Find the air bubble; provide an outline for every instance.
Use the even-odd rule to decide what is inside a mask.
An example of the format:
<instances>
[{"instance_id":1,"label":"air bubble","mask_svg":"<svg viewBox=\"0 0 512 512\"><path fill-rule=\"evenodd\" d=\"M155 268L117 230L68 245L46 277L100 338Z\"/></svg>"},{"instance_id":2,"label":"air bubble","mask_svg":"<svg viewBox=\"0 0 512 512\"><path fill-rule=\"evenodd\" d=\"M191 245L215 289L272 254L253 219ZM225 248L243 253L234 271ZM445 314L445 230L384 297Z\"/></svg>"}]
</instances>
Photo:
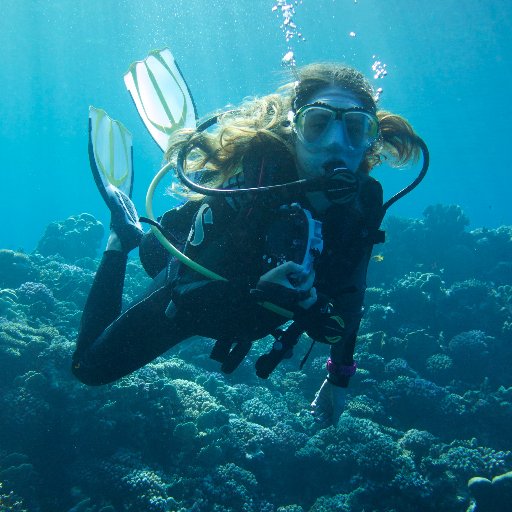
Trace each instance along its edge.
<instances>
[{"instance_id":1,"label":"air bubble","mask_svg":"<svg viewBox=\"0 0 512 512\"><path fill-rule=\"evenodd\" d=\"M295 60L293 51L288 51L283 57L281 62L283 66L295 66L296 63Z\"/></svg>"},{"instance_id":2,"label":"air bubble","mask_svg":"<svg viewBox=\"0 0 512 512\"><path fill-rule=\"evenodd\" d=\"M290 0L276 0L276 1L272 8L272 12L280 12L282 20L280 27L284 35L286 43L290 43L293 40L304 41L305 39L293 19L294 15L296 14L295 10L295 6L301 4L303 0L295 0L293 4ZM293 50L291 46L288 46L288 52L283 57L281 62L283 66L296 66Z\"/></svg>"},{"instance_id":3,"label":"air bubble","mask_svg":"<svg viewBox=\"0 0 512 512\"><path fill-rule=\"evenodd\" d=\"M375 60L372 66L372 70L374 71L374 79L377 79L382 78L387 75L387 71L386 69L387 65L379 60ZM374 59L377 57L373 54L372 58Z\"/></svg>"}]
</instances>

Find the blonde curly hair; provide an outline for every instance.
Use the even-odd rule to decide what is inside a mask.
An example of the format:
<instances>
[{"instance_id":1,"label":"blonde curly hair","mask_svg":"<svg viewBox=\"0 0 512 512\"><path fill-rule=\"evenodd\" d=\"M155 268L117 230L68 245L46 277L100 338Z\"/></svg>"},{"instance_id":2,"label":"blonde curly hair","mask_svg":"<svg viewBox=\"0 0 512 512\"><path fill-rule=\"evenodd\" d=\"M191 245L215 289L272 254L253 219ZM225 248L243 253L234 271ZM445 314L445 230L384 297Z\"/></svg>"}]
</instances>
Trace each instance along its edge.
<instances>
[{"instance_id":1,"label":"blonde curly hair","mask_svg":"<svg viewBox=\"0 0 512 512\"><path fill-rule=\"evenodd\" d=\"M219 113L216 128L211 132L186 129L178 131L172 136L165 156L168 161L175 163L179 152L185 145L189 151L186 163L186 172L195 172L202 169L210 171L208 185L217 187L242 170L242 158L251 150L277 148L289 153L290 157L295 158L294 141L295 136L289 117L289 111L295 112L302 106L321 88L334 85L348 90L360 100L363 107L377 116L380 127L380 138L368 149L359 170L367 173L385 160L397 168L417 159L421 150L415 133L409 122L401 116L377 108L374 89L362 73L350 67L335 63L314 63L295 70L294 80L282 86L273 94L248 100L235 110Z\"/></svg>"}]
</instances>

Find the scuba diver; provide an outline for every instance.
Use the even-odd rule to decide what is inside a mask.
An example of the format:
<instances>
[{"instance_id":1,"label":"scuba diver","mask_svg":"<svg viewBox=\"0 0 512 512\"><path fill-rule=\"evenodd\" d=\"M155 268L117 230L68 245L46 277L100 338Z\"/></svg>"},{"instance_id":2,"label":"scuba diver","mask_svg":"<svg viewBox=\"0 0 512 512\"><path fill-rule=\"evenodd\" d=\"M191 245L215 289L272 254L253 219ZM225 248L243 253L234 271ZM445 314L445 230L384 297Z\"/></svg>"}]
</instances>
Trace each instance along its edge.
<instances>
[{"instance_id":1,"label":"scuba diver","mask_svg":"<svg viewBox=\"0 0 512 512\"><path fill-rule=\"evenodd\" d=\"M377 108L374 91L365 77L355 69L334 63L316 63L295 70L296 80L263 97L249 100L235 110L214 116L213 120L196 128L181 129L171 135L165 157L171 167L176 168L184 184L192 190L185 203L166 212L158 221L140 218L128 194L110 185L102 191L112 214L109 238L85 306L72 363L72 372L83 384L104 385L135 371L187 338L199 335L216 340L211 355L228 374L240 364L254 341L272 334L275 340L269 352L258 359L255 372L266 379L281 360L288 357L302 334L329 346L326 374L311 405L312 413L322 426L336 424L344 408L348 383L358 368L353 356L363 309L367 269L374 244L385 241L380 226L386 209L420 182L428 168L428 150L405 118ZM381 185L369 173L385 159L397 166L416 161L422 151L424 162L420 177L385 204ZM128 253L138 247L143 266L153 280L146 292L122 313L122 294ZM214 278L178 260L162 246L153 231L144 233L139 220L150 222L179 251L196 264L210 270Z\"/></svg>"}]
</instances>

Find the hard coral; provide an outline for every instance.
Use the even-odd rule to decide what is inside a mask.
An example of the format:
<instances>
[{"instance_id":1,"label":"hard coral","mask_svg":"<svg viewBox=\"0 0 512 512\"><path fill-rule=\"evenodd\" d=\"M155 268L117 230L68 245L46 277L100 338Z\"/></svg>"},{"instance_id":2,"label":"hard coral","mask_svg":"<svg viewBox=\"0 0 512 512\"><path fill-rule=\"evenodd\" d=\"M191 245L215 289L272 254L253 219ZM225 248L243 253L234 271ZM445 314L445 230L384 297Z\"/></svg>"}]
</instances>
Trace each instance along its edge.
<instances>
[{"instance_id":1,"label":"hard coral","mask_svg":"<svg viewBox=\"0 0 512 512\"><path fill-rule=\"evenodd\" d=\"M459 238L469 224L469 220L459 205L448 205L436 204L426 208L424 212L424 224L427 229L437 234L440 239L453 243L455 239Z\"/></svg>"},{"instance_id":2,"label":"hard coral","mask_svg":"<svg viewBox=\"0 0 512 512\"><path fill-rule=\"evenodd\" d=\"M476 258L471 235L464 230L469 222L459 206L434 205L427 208L424 213L424 220L408 219L402 219L391 217L387 220L385 226L390 244L383 249L384 259L381 264L370 266L370 282L380 279L388 279L395 276L398 270L409 272L420 268L424 271L439 272L444 272L443 277L451 281L466 278L474 274L476 266Z\"/></svg>"},{"instance_id":3,"label":"hard coral","mask_svg":"<svg viewBox=\"0 0 512 512\"><path fill-rule=\"evenodd\" d=\"M439 406L448 395L445 389L425 379L405 376L399 376L393 380L385 380L379 387L385 403L386 412L401 424L405 425L409 428L427 429L431 431L439 427L439 422L444 419L445 412Z\"/></svg>"},{"instance_id":4,"label":"hard coral","mask_svg":"<svg viewBox=\"0 0 512 512\"><path fill-rule=\"evenodd\" d=\"M3 369L0 375L0 382L7 382L15 376L34 368L35 362L41 353L59 333L57 329L48 326L39 328L34 328L21 323L0 319L0 365Z\"/></svg>"},{"instance_id":5,"label":"hard coral","mask_svg":"<svg viewBox=\"0 0 512 512\"><path fill-rule=\"evenodd\" d=\"M431 432L414 429L409 429L398 442L405 449L411 452L416 456L422 457L427 455L436 438Z\"/></svg>"},{"instance_id":6,"label":"hard coral","mask_svg":"<svg viewBox=\"0 0 512 512\"><path fill-rule=\"evenodd\" d=\"M454 364L454 373L452 377L471 382L480 382L488 373L490 361L490 355L494 338L488 336L483 332L476 329L471 331L463 332L453 337L448 344L448 352Z\"/></svg>"},{"instance_id":7,"label":"hard coral","mask_svg":"<svg viewBox=\"0 0 512 512\"><path fill-rule=\"evenodd\" d=\"M21 498L13 491L9 491L4 487L6 487L3 482L0 482L0 512L28 512L28 509Z\"/></svg>"},{"instance_id":8,"label":"hard coral","mask_svg":"<svg viewBox=\"0 0 512 512\"><path fill-rule=\"evenodd\" d=\"M436 455L431 452L429 463L433 463L444 468L446 471L450 471L456 474L458 478L466 480L475 474L480 474L489 477L497 472L502 471L508 467L512 461L512 454L508 451L497 451L487 447L483 447L476 445L476 440L468 441L460 441L456 440L448 445L442 445L440 448L440 453Z\"/></svg>"},{"instance_id":9,"label":"hard coral","mask_svg":"<svg viewBox=\"0 0 512 512\"><path fill-rule=\"evenodd\" d=\"M426 373L433 381L440 385L446 385L454 378L453 371L453 361L451 357L443 353L438 353L429 357L426 362Z\"/></svg>"},{"instance_id":10,"label":"hard coral","mask_svg":"<svg viewBox=\"0 0 512 512\"><path fill-rule=\"evenodd\" d=\"M493 230L485 228L476 229L470 233L475 243L475 252L478 258L479 266L477 275L483 276L499 285L504 285L512 283L512 262L509 255L512 254L512 226L502 226Z\"/></svg>"},{"instance_id":11,"label":"hard coral","mask_svg":"<svg viewBox=\"0 0 512 512\"><path fill-rule=\"evenodd\" d=\"M222 408L217 401L212 395L199 385L193 382L181 379L175 379L171 382L175 388L180 401L185 410L185 414L188 418L197 419L201 414L212 410L216 410Z\"/></svg>"},{"instance_id":12,"label":"hard coral","mask_svg":"<svg viewBox=\"0 0 512 512\"><path fill-rule=\"evenodd\" d=\"M0 314L5 315L9 309L17 303L18 298L16 294L15 290L9 289L0 289ZM15 313L11 313L15 316Z\"/></svg>"},{"instance_id":13,"label":"hard coral","mask_svg":"<svg viewBox=\"0 0 512 512\"><path fill-rule=\"evenodd\" d=\"M42 310L51 310L55 304L55 299L51 290L45 285L41 283L31 282L25 282L18 288L17 293L18 298L21 303L33 306L33 305L38 304Z\"/></svg>"},{"instance_id":14,"label":"hard coral","mask_svg":"<svg viewBox=\"0 0 512 512\"><path fill-rule=\"evenodd\" d=\"M11 452L7 455L3 454L0 463L0 512L27 512L39 509L35 495L35 490L36 482L40 479L35 470L28 457L24 454Z\"/></svg>"},{"instance_id":15,"label":"hard coral","mask_svg":"<svg viewBox=\"0 0 512 512\"><path fill-rule=\"evenodd\" d=\"M471 478L468 483L468 488L476 501L468 508L467 512L509 512L512 501L512 471L506 473L496 476L490 480L486 478L478 477Z\"/></svg>"},{"instance_id":16,"label":"hard coral","mask_svg":"<svg viewBox=\"0 0 512 512\"><path fill-rule=\"evenodd\" d=\"M55 419L56 411L51 408L50 402L49 383L45 376L35 371L30 371L14 379L14 386L7 392L3 394L0 404L0 421L3 427L2 435L10 438L14 448L19 442L18 449L27 444L33 443L37 445L45 442L45 436L52 430Z\"/></svg>"},{"instance_id":17,"label":"hard coral","mask_svg":"<svg viewBox=\"0 0 512 512\"><path fill-rule=\"evenodd\" d=\"M50 223L37 246L37 251L44 256L60 255L69 261L75 261L81 258L89 257L93 258L96 254L100 243L104 235L104 229L102 224L91 215L84 213L70 217L64 221Z\"/></svg>"},{"instance_id":18,"label":"hard coral","mask_svg":"<svg viewBox=\"0 0 512 512\"><path fill-rule=\"evenodd\" d=\"M435 326L437 321L436 301L444 294L442 287L442 282L438 275L430 273L411 272L397 282L388 293L389 304L395 313L394 317L393 326L397 329L401 326L405 326L410 329L418 330L425 326Z\"/></svg>"},{"instance_id":19,"label":"hard coral","mask_svg":"<svg viewBox=\"0 0 512 512\"><path fill-rule=\"evenodd\" d=\"M365 478L370 479L384 477L388 479L395 474L402 462L401 449L390 435L383 432L378 424L368 419L354 418L344 413L341 418L337 429L324 429L311 438L297 454L303 460L307 462L307 466L312 473L311 478L316 479L313 475L317 472L324 478L331 472L334 480L336 475L346 470L356 471ZM326 466L322 472L322 465Z\"/></svg>"},{"instance_id":20,"label":"hard coral","mask_svg":"<svg viewBox=\"0 0 512 512\"><path fill-rule=\"evenodd\" d=\"M40 258L40 281L51 289L56 299L60 301L73 302L79 308L83 308L91 285L94 277L94 272L82 268L76 265L64 263L53 259L45 259L38 256L34 256Z\"/></svg>"},{"instance_id":21,"label":"hard coral","mask_svg":"<svg viewBox=\"0 0 512 512\"><path fill-rule=\"evenodd\" d=\"M242 406L242 413L247 420L268 427L270 427L278 421L280 417L279 411L272 408L270 404L266 403L258 398L254 398L245 402Z\"/></svg>"},{"instance_id":22,"label":"hard coral","mask_svg":"<svg viewBox=\"0 0 512 512\"><path fill-rule=\"evenodd\" d=\"M375 421L384 418L384 407L378 402L365 395L357 395L347 404L347 410L352 416L362 418L367 418Z\"/></svg>"},{"instance_id":23,"label":"hard coral","mask_svg":"<svg viewBox=\"0 0 512 512\"><path fill-rule=\"evenodd\" d=\"M501 306L499 297L491 284L472 279L454 284L448 291L446 297L441 303L440 314L442 318L443 330L448 336L456 334L464 326L465 330L482 330L494 335L500 334L504 322L507 318L508 312Z\"/></svg>"},{"instance_id":24,"label":"hard coral","mask_svg":"<svg viewBox=\"0 0 512 512\"><path fill-rule=\"evenodd\" d=\"M332 497L326 496L322 496L316 500L312 507L309 510L309 512L349 512L352 510L349 501L349 496L346 494L338 494Z\"/></svg>"},{"instance_id":25,"label":"hard coral","mask_svg":"<svg viewBox=\"0 0 512 512\"><path fill-rule=\"evenodd\" d=\"M94 474L90 476L95 488L101 488L108 487L117 509L153 512L164 512L177 509L177 504L173 498L169 496L170 482L166 480L166 476L157 468L146 465L141 459L140 454L121 450L108 462L101 462ZM127 503L131 504L127 508L123 505Z\"/></svg>"},{"instance_id":26,"label":"hard coral","mask_svg":"<svg viewBox=\"0 0 512 512\"><path fill-rule=\"evenodd\" d=\"M254 475L249 471L233 463L228 463L219 466L213 471L210 481L203 486L206 500L210 503L208 510L218 510L220 506L226 507L225 510L237 510L241 511L246 510L251 512L257 510L253 503L256 496L257 487L258 483Z\"/></svg>"},{"instance_id":27,"label":"hard coral","mask_svg":"<svg viewBox=\"0 0 512 512\"><path fill-rule=\"evenodd\" d=\"M439 352L440 346L438 338L428 334L425 329L420 330L408 333L405 338L406 346L404 356L411 363L414 368L420 369L424 368L429 357Z\"/></svg>"},{"instance_id":28,"label":"hard coral","mask_svg":"<svg viewBox=\"0 0 512 512\"><path fill-rule=\"evenodd\" d=\"M407 360L400 358L394 358L388 362L385 366L385 373L387 378L394 378L400 376L418 377L417 372L409 366Z\"/></svg>"},{"instance_id":29,"label":"hard coral","mask_svg":"<svg viewBox=\"0 0 512 512\"><path fill-rule=\"evenodd\" d=\"M0 249L0 288L15 288L27 281L36 278L38 274L37 270L34 266L29 256L21 252L17 252L6 249Z\"/></svg>"}]
</instances>

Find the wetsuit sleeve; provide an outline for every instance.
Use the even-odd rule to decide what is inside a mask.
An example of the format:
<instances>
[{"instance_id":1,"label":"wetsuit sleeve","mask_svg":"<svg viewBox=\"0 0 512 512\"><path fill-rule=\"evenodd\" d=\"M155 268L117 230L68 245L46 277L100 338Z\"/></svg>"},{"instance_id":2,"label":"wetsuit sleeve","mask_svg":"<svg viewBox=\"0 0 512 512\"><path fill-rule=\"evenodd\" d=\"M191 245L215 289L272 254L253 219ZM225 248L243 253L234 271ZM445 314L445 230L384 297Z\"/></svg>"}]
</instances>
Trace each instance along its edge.
<instances>
[{"instance_id":1,"label":"wetsuit sleeve","mask_svg":"<svg viewBox=\"0 0 512 512\"><path fill-rule=\"evenodd\" d=\"M92 341L98 337L107 325L111 323L121 312L123 288L128 255L119 251L105 251L97 271L82 314L76 349L76 355L82 353L88 349Z\"/></svg>"},{"instance_id":2,"label":"wetsuit sleeve","mask_svg":"<svg viewBox=\"0 0 512 512\"><path fill-rule=\"evenodd\" d=\"M366 278L368 262L371 255L372 246L368 246L365 251L364 255L350 276L347 277L345 292L341 293L333 302L335 312L339 314L342 318L344 323L344 332L342 340L331 346L330 353L331 360L336 364L340 364L348 367L354 363L353 357L358 333L363 313L363 306L366 287ZM334 376L329 376L329 380L336 385L343 387L347 387L350 379L348 375Z\"/></svg>"},{"instance_id":3,"label":"wetsuit sleeve","mask_svg":"<svg viewBox=\"0 0 512 512\"><path fill-rule=\"evenodd\" d=\"M364 298L367 285L366 280L368 266L374 244L382 241L379 230L382 217L383 192L380 184L372 178L368 178L361 191L361 207L364 214L364 227L360 236L354 241L355 245L353 254L357 256L350 272L344 276L339 284L340 293L334 297L334 308L342 318L345 324L343 340L331 346L330 356L333 363L345 366L351 366L354 362L353 357L358 333L363 313ZM351 377L345 375L328 377L335 384L342 387L347 387Z\"/></svg>"}]
</instances>

